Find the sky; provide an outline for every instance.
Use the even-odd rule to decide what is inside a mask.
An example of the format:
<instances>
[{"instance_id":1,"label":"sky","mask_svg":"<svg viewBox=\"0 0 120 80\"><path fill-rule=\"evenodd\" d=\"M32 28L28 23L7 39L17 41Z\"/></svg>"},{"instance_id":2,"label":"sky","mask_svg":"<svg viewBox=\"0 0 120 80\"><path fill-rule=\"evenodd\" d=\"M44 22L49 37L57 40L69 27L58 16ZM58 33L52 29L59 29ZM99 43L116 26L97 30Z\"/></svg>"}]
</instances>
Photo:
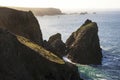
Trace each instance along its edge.
<instances>
[{"instance_id":1,"label":"sky","mask_svg":"<svg viewBox=\"0 0 120 80\"><path fill-rule=\"evenodd\" d=\"M80 9L84 10L89 9L93 10L91 9L97 9L95 10L100 9L98 10L103 9L120 9L120 0L0 0L0 6L9 6L24 7L46 7L44 8L49 7L59 8L63 10L73 9L74 10Z\"/></svg>"}]
</instances>

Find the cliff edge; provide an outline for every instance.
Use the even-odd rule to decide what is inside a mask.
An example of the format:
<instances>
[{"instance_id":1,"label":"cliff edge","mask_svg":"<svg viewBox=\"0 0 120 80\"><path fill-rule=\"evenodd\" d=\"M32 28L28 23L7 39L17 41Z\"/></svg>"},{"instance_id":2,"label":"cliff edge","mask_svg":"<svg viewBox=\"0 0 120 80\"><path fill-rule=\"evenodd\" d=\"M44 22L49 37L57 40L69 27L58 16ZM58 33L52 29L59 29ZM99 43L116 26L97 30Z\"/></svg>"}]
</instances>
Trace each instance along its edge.
<instances>
[{"instance_id":1,"label":"cliff edge","mask_svg":"<svg viewBox=\"0 0 120 80\"><path fill-rule=\"evenodd\" d=\"M55 55L50 52L50 54L46 54L48 53L47 50L46 50L40 46L26 38L18 35L15 35L8 31L9 30L0 29L0 77L1 75L0 80L81 80L79 76L79 74L76 66L72 65L73 64L66 63L61 59Z\"/></svg>"},{"instance_id":2,"label":"cliff edge","mask_svg":"<svg viewBox=\"0 0 120 80\"><path fill-rule=\"evenodd\" d=\"M34 15L38 16L51 15L62 15L63 14L61 10L57 8L31 8L17 7L10 7L17 10L28 11L30 10L31 11L35 14Z\"/></svg>"},{"instance_id":3,"label":"cliff edge","mask_svg":"<svg viewBox=\"0 0 120 80\"><path fill-rule=\"evenodd\" d=\"M8 8L2 7L0 7L0 28L8 29L10 31L15 34L17 34L21 36L25 37L33 41L38 44L42 45L43 44L43 40L41 30L37 20L31 11L20 11Z\"/></svg>"}]
</instances>

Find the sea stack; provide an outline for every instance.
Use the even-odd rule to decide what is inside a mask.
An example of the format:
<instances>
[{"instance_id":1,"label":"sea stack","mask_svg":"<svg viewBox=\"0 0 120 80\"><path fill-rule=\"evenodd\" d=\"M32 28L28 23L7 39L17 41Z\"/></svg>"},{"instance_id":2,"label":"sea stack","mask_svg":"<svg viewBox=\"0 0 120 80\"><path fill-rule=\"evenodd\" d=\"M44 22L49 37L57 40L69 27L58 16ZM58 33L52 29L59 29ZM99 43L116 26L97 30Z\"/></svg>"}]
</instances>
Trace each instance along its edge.
<instances>
[{"instance_id":1,"label":"sea stack","mask_svg":"<svg viewBox=\"0 0 120 80\"><path fill-rule=\"evenodd\" d=\"M73 32L67 40L66 43L66 45L68 49L68 52L67 50L68 55L67 55L69 59L70 59L74 62L82 64L101 64L102 58L102 54L99 41L98 32L98 27L96 23L91 21L92 20L86 20L84 24L78 29L76 30L78 31Z\"/></svg>"},{"instance_id":2,"label":"sea stack","mask_svg":"<svg viewBox=\"0 0 120 80\"><path fill-rule=\"evenodd\" d=\"M41 32L40 27L37 20L31 11L20 11L13 9L2 7L0 7L0 28L2 28L6 29L15 34L20 35L29 39L33 41L38 44L42 45L43 43L42 33Z\"/></svg>"},{"instance_id":3,"label":"sea stack","mask_svg":"<svg viewBox=\"0 0 120 80\"><path fill-rule=\"evenodd\" d=\"M65 56L66 54L65 55L66 46L64 42L63 42L61 38L61 34L59 33L53 35L49 38L48 43L54 50L54 53L57 53L55 54L61 57Z\"/></svg>"}]
</instances>

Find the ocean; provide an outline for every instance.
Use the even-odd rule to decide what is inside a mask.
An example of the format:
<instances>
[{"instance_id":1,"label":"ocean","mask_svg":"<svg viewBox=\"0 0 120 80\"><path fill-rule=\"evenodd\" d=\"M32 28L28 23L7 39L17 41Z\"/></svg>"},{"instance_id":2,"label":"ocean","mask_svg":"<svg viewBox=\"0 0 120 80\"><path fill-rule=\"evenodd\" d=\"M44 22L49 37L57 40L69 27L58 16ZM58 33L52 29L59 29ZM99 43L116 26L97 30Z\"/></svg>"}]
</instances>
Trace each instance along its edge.
<instances>
[{"instance_id":1,"label":"ocean","mask_svg":"<svg viewBox=\"0 0 120 80\"><path fill-rule=\"evenodd\" d=\"M46 16L36 16L40 24L40 25L43 35L44 40L48 40L50 36L57 33L61 33L62 35L62 40L65 42L67 38L71 35L71 33L75 31L84 23L86 19L88 19L92 20L92 21L97 23L99 29L98 36L99 34L100 43L102 50L103 58L102 65L85 65L77 64L79 72L80 72L80 77L81 77L86 80L120 80L120 11L110 11L106 12L98 12L95 14L90 14L82 15L78 14L66 15Z\"/></svg>"}]
</instances>

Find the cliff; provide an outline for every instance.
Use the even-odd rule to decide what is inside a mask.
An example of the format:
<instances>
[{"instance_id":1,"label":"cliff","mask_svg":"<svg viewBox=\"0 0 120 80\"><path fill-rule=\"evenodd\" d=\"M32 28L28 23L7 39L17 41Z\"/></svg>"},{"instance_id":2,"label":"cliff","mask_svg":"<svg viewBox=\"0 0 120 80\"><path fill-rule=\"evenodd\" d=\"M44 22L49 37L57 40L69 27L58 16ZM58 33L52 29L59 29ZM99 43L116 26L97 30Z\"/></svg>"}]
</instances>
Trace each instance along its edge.
<instances>
[{"instance_id":1,"label":"cliff","mask_svg":"<svg viewBox=\"0 0 120 80\"><path fill-rule=\"evenodd\" d=\"M40 27L37 20L31 11L20 11L8 8L2 7L0 7L0 28L8 29L10 31L15 34L17 34L27 38L33 41L38 44L42 45L43 43L42 33L41 32Z\"/></svg>"},{"instance_id":2,"label":"cliff","mask_svg":"<svg viewBox=\"0 0 120 80\"><path fill-rule=\"evenodd\" d=\"M29 8L15 7L11 7L11 8L24 11L29 11L29 10L33 12L34 14L34 15L38 16L51 15L62 15L63 14L60 9L56 8Z\"/></svg>"},{"instance_id":3,"label":"cliff","mask_svg":"<svg viewBox=\"0 0 120 80\"><path fill-rule=\"evenodd\" d=\"M28 39L24 37L17 35L13 34L7 30L3 29L0 29L0 80L80 80L79 74L77 70L76 66L72 65L68 63L66 63L61 59L52 53L46 50L41 46L40 46ZM48 54L49 53L51 54Z\"/></svg>"},{"instance_id":4,"label":"cliff","mask_svg":"<svg viewBox=\"0 0 120 80\"><path fill-rule=\"evenodd\" d=\"M29 12L24 11L20 11L2 7L1 9L0 7L0 80L74 80L81 80L78 72L77 67L69 63L64 62L63 60L53 53L43 48L42 46L44 46L43 42L42 35L38 22L30 10Z\"/></svg>"},{"instance_id":5,"label":"cliff","mask_svg":"<svg viewBox=\"0 0 120 80\"><path fill-rule=\"evenodd\" d=\"M68 52L68 58L72 60L74 62L84 64L101 64L102 58L102 54L99 41L98 32L98 27L96 23L89 20L86 20L86 21L77 31L73 32L69 38L67 39L66 44L66 45L68 49L67 54Z\"/></svg>"}]
</instances>

